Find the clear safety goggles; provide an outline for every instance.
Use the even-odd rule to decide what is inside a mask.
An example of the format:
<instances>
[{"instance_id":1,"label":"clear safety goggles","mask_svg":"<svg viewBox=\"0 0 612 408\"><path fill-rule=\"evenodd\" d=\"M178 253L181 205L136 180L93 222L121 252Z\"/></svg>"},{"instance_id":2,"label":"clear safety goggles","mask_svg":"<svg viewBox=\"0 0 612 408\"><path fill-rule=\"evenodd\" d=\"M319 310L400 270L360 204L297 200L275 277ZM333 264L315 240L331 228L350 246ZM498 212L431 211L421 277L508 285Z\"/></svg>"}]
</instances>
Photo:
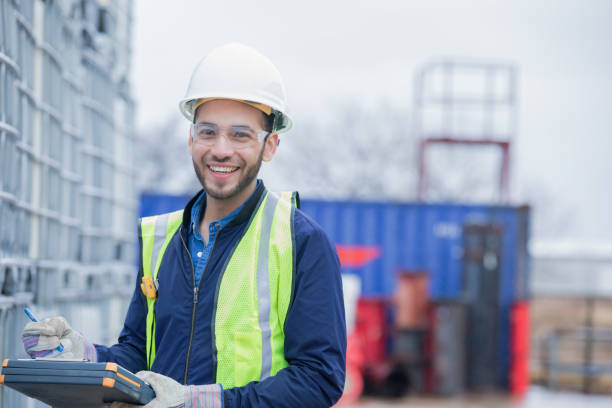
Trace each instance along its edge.
<instances>
[{"instance_id":1,"label":"clear safety goggles","mask_svg":"<svg viewBox=\"0 0 612 408\"><path fill-rule=\"evenodd\" d=\"M225 130L218 127L216 124L204 122L191 124L191 135L194 143L209 146L213 146L218 142L223 133L231 145L238 149L243 148L251 147L257 144L268 136L271 132L263 130L256 130L246 126L233 126Z\"/></svg>"}]
</instances>

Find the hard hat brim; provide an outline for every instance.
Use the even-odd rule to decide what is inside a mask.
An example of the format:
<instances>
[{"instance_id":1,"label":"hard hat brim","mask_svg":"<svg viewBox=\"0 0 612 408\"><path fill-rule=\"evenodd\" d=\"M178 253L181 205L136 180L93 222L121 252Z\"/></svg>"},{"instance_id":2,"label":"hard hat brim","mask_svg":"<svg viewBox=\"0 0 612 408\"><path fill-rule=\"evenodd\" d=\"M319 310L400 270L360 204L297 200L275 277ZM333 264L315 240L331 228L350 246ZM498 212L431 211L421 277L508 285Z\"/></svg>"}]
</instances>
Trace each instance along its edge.
<instances>
[{"instance_id":1,"label":"hard hat brim","mask_svg":"<svg viewBox=\"0 0 612 408\"><path fill-rule=\"evenodd\" d=\"M261 102L256 99L260 98L245 99L243 94L238 97L233 97L233 95L225 95L221 96L217 95L213 96L203 96L199 95L198 97L189 97L182 99L179 103L179 109L184 117L191 122L194 122L193 111L193 106L195 101L201 99L220 99L243 100L246 102L251 102L261 104L265 104L271 107L272 111L276 118L274 131L278 133L283 133L288 131L292 128L293 122L290 116L281 110L282 108Z\"/></svg>"}]
</instances>

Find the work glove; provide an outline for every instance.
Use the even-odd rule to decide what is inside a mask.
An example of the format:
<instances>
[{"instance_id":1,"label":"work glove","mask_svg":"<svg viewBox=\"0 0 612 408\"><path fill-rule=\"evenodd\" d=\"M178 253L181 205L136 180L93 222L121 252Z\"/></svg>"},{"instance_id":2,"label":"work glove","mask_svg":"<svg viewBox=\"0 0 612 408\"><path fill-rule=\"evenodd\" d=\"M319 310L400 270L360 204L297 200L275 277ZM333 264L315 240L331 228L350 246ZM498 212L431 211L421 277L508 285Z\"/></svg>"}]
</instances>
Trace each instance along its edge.
<instances>
[{"instance_id":1,"label":"work glove","mask_svg":"<svg viewBox=\"0 0 612 408\"><path fill-rule=\"evenodd\" d=\"M39 322L31 322L26 324L22 333L22 339L25 350L32 358L38 358L45 357L50 358L81 359L93 362L97 362L97 353L95 347L81 334L73 330L68 323L63 317L52 317ZM57 348L60 344L63 348L62 352L58 351Z\"/></svg>"},{"instance_id":2,"label":"work glove","mask_svg":"<svg viewBox=\"0 0 612 408\"><path fill-rule=\"evenodd\" d=\"M119 402L112 403L111 408L217 408L223 408L223 401L222 386L219 384L213 384L198 386L185 386L166 376L149 371L140 371L136 375L151 386L155 392L156 397L145 406L135 405Z\"/></svg>"}]
</instances>

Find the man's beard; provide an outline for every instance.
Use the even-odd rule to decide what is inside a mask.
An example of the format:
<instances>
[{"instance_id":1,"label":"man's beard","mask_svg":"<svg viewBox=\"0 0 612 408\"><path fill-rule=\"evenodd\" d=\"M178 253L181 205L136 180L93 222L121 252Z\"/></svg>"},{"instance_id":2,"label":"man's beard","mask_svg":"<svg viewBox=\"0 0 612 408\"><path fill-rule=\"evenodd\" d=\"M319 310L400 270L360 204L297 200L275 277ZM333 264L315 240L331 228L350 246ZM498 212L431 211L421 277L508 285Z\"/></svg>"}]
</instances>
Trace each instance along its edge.
<instances>
[{"instance_id":1,"label":"man's beard","mask_svg":"<svg viewBox=\"0 0 612 408\"><path fill-rule=\"evenodd\" d=\"M213 185L209 186L196 163L192 160L195 172L199 180L207 195L218 200L228 199L238 195L256 179L261 166L265 144L263 145L256 162L250 167L244 167L244 174L233 189L227 192L215 191ZM203 160L202 164L205 169L207 167ZM216 161L219 163L224 161Z\"/></svg>"}]
</instances>

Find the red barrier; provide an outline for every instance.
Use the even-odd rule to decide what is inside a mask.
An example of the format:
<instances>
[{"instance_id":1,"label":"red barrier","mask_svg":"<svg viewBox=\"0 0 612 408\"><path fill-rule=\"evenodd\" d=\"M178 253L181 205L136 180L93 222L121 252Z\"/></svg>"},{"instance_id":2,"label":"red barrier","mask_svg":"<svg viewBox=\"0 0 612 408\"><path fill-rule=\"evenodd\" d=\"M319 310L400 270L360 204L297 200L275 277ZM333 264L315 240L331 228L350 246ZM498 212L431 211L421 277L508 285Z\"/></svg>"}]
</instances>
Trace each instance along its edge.
<instances>
[{"instance_id":1,"label":"red barrier","mask_svg":"<svg viewBox=\"0 0 612 408\"><path fill-rule=\"evenodd\" d=\"M529 305L527 301L517 303L512 307L511 314L511 362L510 383L511 393L515 396L521 397L525 395L529 385L529 364L530 334L530 322Z\"/></svg>"},{"instance_id":2,"label":"red barrier","mask_svg":"<svg viewBox=\"0 0 612 408\"><path fill-rule=\"evenodd\" d=\"M362 339L354 332L348 337L347 342L346 371L346 377L344 390L341 398L336 405L349 404L356 402L363 391L363 371L364 357Z\"/></svg>"},{"instance_id":3,"label":"red barrier","mask_svg":"<svg viewBox=\"0 0 612 408\"><path fill-rule=\"evenodd\" d=\"M356 336L360 339L364 352L364 362L366 365L373 364L378 364L384 362L386 358L387 324L386 301L382 299L359 299L357 306L357 313L355 331Z\"/></svg>"}]
</instances>

